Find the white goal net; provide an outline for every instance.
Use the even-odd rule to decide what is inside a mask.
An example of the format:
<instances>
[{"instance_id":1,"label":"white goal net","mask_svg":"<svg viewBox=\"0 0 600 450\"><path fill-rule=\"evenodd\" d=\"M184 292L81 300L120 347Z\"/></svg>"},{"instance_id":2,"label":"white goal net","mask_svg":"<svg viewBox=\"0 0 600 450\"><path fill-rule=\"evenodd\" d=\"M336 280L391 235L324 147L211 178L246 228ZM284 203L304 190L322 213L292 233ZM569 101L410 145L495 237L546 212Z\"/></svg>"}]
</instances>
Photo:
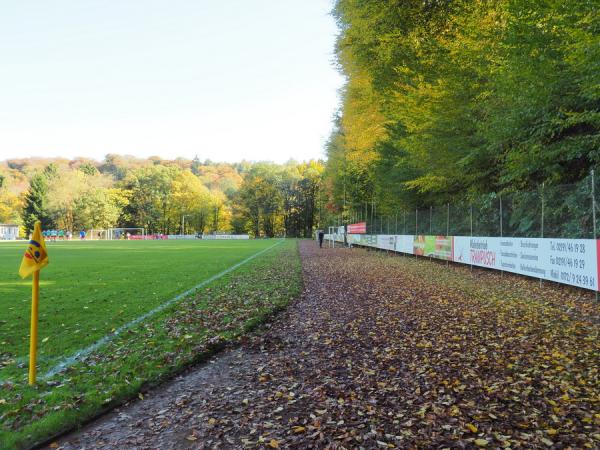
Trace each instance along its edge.
<instances>
[{"instance_id":1,"label":"white goal net","mask_svg":"<svg viewBox=\"0 0 600 450\"><path fill-rule=\"evenodd\" d=\"M127 227L123 228L113 228L109 229L109 239L113 240L126 239L126 240L133 239L144 239L146 234L144 228L134 227Z\"/></svg>"},{"instance_id":2,"label":"white goal net","mask_svg":"<svg viewBox=\"0 0 600 450\"><path fill-rule=\"evenodd\" d=\"M117 227L119 228L97 229L92 229L87 232L86 238L90 240L109 240L132 239L144 239L146 235L144 228L138 227Z\"/></svg>"}]
</instances>

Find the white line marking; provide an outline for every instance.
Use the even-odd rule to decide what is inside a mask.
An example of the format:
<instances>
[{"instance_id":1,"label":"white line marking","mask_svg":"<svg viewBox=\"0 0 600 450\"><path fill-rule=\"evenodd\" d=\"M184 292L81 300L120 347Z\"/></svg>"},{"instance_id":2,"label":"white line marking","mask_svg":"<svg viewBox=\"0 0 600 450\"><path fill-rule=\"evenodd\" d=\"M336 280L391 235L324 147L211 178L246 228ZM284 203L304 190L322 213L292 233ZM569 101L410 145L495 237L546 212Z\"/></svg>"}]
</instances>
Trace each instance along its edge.
<instances>
[{"instance_id":1,"label":"white line marking","mask_svg":"<svg viewBox=\"0 0 600 450\"><path fill-rule=\"evenodd\" d=\"M110 334L107 335L85 348L78 351L70 357L65 358L39 378L45 380L55 375L64 369L72 365L79 359L90 354L112 340L120 334L133 326L138 324L157 313L162 311L176 302L186 297L199 289L233 271L283 242L283 239L273 245L256 253L215 275L214 275L182 293L128 323L123 325Z\"/></svg>"}]
</instances>

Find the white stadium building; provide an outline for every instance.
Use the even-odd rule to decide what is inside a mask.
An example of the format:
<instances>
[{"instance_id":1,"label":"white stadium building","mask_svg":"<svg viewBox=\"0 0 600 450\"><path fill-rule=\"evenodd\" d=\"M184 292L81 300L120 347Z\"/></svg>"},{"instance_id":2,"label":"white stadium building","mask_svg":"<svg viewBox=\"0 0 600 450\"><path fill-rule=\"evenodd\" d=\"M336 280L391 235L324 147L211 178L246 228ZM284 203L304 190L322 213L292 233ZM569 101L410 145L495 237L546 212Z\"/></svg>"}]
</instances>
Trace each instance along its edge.
<instances>
[{"instance_id":1,"label":"white stadium building","mask_svg":"<svg viewBox=\"0 0 600 450\"><path fill-rule=\"evenodd\" d=\"M16 240L17 238L19 233L19 229L18 225L10 224L1 224L0 222L0 240Z\"/></svg>"}]
</instances>

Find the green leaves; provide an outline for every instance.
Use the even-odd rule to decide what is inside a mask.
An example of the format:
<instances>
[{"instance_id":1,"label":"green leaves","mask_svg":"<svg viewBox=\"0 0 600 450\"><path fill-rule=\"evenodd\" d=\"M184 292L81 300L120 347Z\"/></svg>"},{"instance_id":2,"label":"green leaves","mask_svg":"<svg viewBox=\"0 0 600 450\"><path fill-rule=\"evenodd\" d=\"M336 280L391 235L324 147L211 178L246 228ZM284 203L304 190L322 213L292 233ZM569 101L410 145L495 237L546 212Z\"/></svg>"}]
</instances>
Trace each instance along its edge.
<instances>
[{"instance_id":1,"label":"green leaves","mask_svg":"<svg viewBox=\"0 0 600 450\"><path fill-rule=\"evenodd\" d=\"M538 183L572 183L586 176L590 168L600 162L599 143L598 101L600 97L599 42L596 5L588 1L532 3L528 0L504 2L402 2L338 0L334 9L340 28L337 50L338 61L348 81L344 91L340 117L330 139L328 173L335 189L333 199L338 206L343 202L339 191L344 179L351 185L360 183L360 178L340 168L340 159L349 167L358 155L371 182L369 188L377 193L379 204L389 209L417 204L464 199L466 195L497 192L507 187L530 189ZM358 203L365 200L365 192L349 192L350 201Z\"/></svg>"}]
</instances>

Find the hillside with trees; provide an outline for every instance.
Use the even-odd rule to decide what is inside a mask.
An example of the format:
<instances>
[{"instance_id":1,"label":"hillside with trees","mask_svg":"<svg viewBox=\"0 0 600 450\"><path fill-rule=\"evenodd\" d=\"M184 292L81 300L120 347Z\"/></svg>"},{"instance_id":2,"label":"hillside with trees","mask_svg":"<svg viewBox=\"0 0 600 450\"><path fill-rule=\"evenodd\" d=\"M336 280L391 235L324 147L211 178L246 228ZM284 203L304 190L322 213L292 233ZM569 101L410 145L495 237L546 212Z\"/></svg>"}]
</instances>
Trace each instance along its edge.
<instances>
[{"instance_id":1,"label":"hillside with trees","mask_svg":"<svg viewBox=\"0 0 600 450\"><path fill-rule=\"evenodd\" d=\"M333 8L340 30L336 51L338 64L346 79L341 108L327 146L328 159L325 178L333 193L333 205L340 214L348 215L366 205L377 204L377 213L390 214L396 210L465 201L497 193L536 189L583 180L600 161L600 18L597 2L584 0L554 1L507 0L499 1L338 0Z\"/></svg>"},{"instance_id":2,"label":"hillside with trees","mask_svg":"<svg viewBox=\"0 0 600 450\"><path fill-rule=\"evenodd\" d=\"M234 164L185 159L165 160L155 157L146 159L110 154L101 162L87 159L50 159L34 158L0 161L0 223L15 223L22 226L22 234L26 235L32 228L36 220L41 220L45 229L84 230L117 227L144 227L148 233L178 234L184 232L181 228L184 221L186 234L220 232L245 233L259 237L287 236L308 237L319 223L324 203L322 185L323 164L317 160L300 163L293 161L283 164L244 162Z\"/></svg>"}]
</instances>

